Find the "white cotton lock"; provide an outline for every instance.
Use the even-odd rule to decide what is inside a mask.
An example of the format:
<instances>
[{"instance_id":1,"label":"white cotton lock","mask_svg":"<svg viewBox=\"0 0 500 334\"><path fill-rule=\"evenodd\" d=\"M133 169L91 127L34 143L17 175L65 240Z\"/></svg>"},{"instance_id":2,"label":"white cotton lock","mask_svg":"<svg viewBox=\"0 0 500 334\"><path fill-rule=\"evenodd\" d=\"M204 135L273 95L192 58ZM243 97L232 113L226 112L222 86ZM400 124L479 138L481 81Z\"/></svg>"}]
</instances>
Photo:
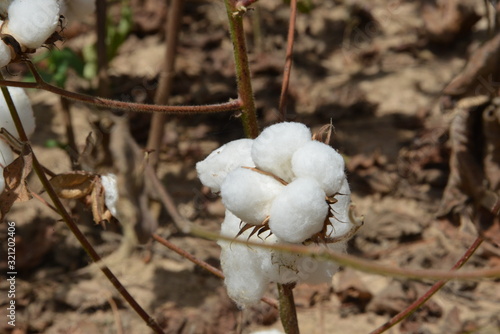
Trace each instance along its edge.
<instances>
[{"instance_id":1,"label":"white cotton lock","mask_svg":"<svg viewBox=\"0 0 500 334\"><path fill-rule=\"evenodd\" d=\"M9 64L12 58L12 55L11 50L1 39L0 41L0 68L1 68Z\"/></svg>"},{"instance_id":2,"label":"white cotton lock","mask_svg":"<svg viewBox=\"0 0 500 334\"><path fill-rule=\"evenodd\" d=\"M41 46L55 31L59 23L59 11L60 9L58 0L13 0L8 9L8 20L2 29L2 33L11 34L23 47L31 49L35 49Z\"/></svg>"},{"instance_id":3,"label":"white cotton lock","mask_svg":"<svg viewBox=\"0 0 500 334\"><path fill-rule=\"evenodd\" d=\"M345 166L343 157L331 147L318 141L312 141L305 144L294 153L292 159L292 170L296 177L309 177L314 178L325 192L327 196L331 196L339 191L345 176L344 170Z\"/></svg>"},{"instance_id":4,"label":"white cotton lock","mask_svg":"<svg viewBox=\"0 0 500 334\"><path fill-rule=\"evenodd\" d=\"M116 205L119 197L118 193L117 182L117 178L115 174L109 173L101 176L101 183L104 189L104 194L105 204L108 209L113 216L117 217L117 210Z\"/></svg>"},{"instance_id":5,"label":"white cotton lock","mask_svg":"<svg viewBox=\"0 0 500 334\"><path fill-rule=\"evenodd\" d=\"M244 222L253 225L260 225L269 215L272 202L284 188L285 186L272 177L246 168L238 168L227 175L221 186L221 193L222 201L225 207Z\"/></svg>"},{"instance_id":6,"label":"white cotton lock","mask_svg":"<svg viewBox=\"0 0 500 334\"><path fill-rule=\"evenodd\" d=\"M31 136L35 129L35 120L32 107L29 99L23 88L15 87L7 87L11 96L27 136ZM16 128L3 95L0 91L0 127L4 128L19 139L19 135Z\"/></svg>"},{"instance_id":7,"label":"white cotton lock","mask_svg":"<svg viewBox=\"0 0 500 334\"><path fill-rule=\"evenodd\" d=\"M278 238L291 243L301 243L316 233L322 230L329 207L325 199L325 194L316 180L309 178L298 178L286 186L284 190L276 198L271 206L269 226L271 230Z\"/></svg>"},{"instance_id":8,"label":"white cotton lock","mask_svg":"<svg viewBox=\"0 0 500 334\"><path fill-rule=\"evenodd\" d=\"M210 188L212 192L216 193L220 191L220 187L228 173L241 166L254 167L255 165L251 157L251 149L253 140L249 139L240 139L226 144L215 150L206 158L196 164L196 169L200 180L202 184Z\"/></svg>"},{"instance_id":9,"label":"white cotton lock","mask_svg":"<svg viewBox=\"0 0 500 334\"><path fill-rule=\"evenodd\" d=\"M303 145L311 140L311 132L304 124L291 122L283 122L271 126L265 129L254 141L251 154L253 160L258 168L271 173L289 182L293 179L293 174L291 164L292 157L295 151Z\"/></svg>"},{"instance_id":10,"label":"white cotton lock","mask_svg":"<svg viewBox=\"0 0 500 334\"><path fill-rule=\"evenodd\" d=\"M237 303L242 308L259 302L263 295L270 281L264 275L260 268L261 259L259 251L246 245L228 242L220 240L218 243L221 247L221 266L225 276L225 283L229 297ZM239 229L240 219L226 209L226 215L223 223L221 227L221 234L233 238ZM241 236L241 240L246 240L248 231Z\"/></svg>"}]
</instances>

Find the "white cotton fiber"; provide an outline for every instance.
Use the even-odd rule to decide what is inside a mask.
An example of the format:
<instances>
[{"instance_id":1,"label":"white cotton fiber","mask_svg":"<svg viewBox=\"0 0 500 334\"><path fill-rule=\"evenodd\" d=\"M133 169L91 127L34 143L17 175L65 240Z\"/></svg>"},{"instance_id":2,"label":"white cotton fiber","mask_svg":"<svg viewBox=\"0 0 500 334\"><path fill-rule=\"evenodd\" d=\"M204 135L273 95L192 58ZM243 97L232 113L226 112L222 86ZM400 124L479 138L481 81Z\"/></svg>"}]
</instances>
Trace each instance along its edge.
<instances>
[{"instance_id":1,"label":"white cotton fiber","mask_svg":"<svg viewBox=\"0 0 500 334\"><path fill-rule=\"evenodd\" d=\"M12 57L11 50L1 39L0 41L0 68L1 68L9 64L11 60Z\"/></svg>"},{"instance_id":2,"label":"white cotton fiber","mask_svg":"<svg viewBox=\"0 0 500 334\"><path fill-rule=\"evenodd\" d=\"M10 146L1 139L0 140L0 193L2 193L5 187L5 180L3 174L4 167L10 164L14 160L14 156Z\"/></svg>"},{"instance_id":3,"label":"white cotton fiber","mask_svg":"<svg viewBox=\"0 0 500 334\"><path fill-rule=\"evenodd\" d=\"M325 194L318 182L311 178L298 178L286 186L284 190L278 195L271 206L269 227L278 238L291 243L300 243L322 230L329 207L325 200Z\"/></svg>"},{"instance_id":4,"label":"white cotton fiber","mask_svg":"<svg viewBox=\"0 0 500 334\"><path fill-rule=\"evenodd\" d=\"M350 189L348 183L345 178L339 191L339 194L334 197L338 201L330 206L330 209L335 217L329 218L329 219L333 226L328 226L326 233L327 237L340 237L344 235L350 231L354 227L350 221L349 217L350 195L351 194Z\"/></svg>"},{"instance_id":5,"label":"white cotton fiber","mask_svg":"<svg viewBox=\"0 0 500 334\"><path fill-rule=\"evenodd\" d=\"M222 241L218 241L221 248L221 266L225 276L225 282L228 294L240 307L245 307L259 302L265 291L269 282L260 269L260 257L258 251L246 245ZM226 214L225 219L221 227L221 234L228 236L234 236L239 229L240 219L226 210ZM247 240L242 235L241 240Z\"/></svg>"},{"instance_id":6,"label":"white cotton fiber","mask_svg":"<svg viewBox=\"0 0 500 334\"><path fill-rule=\"evenodd\" d=\"M15 0L10 5L8 9L9 20L3 32L11 35L23 46L31 49L35 49L39 47L50 37L57 27L59 22L59 4L57 0Z\"/></svg>"},{"instance_id":7,"label":"white cotton fiber","mask_svg":"<svg viewBox=\"0 0 500 334\"><path fill-rule=\"evenodd\" d=\"M251 157L251 149L253 140L249 139L240 139L226 144L215 150L206 158L202 161L196 164L196 168L199 178L203 185L207 186L214 192L219 192L221 184L228 173L237 168L242 166L251 167L256 167Z\"/></svg>"},{"instance_id":8,"label":"white cotton fiber","mask_svg":"<svg viewBox=\"0 0 500 334\"><path fill-rule=\"evenodd\" d=\"M112 215L116 217L117 213L116 204L118 200L118 196L117 179L115 174L109 173L101 176L101 182L103 187L105 191L104 196L105 194L105 204L108 209Z\"/></svg>"},{"instance_id":9,"label":"white cotton fiber","mask_svg":"<svg viewBox=\"0 0 500 334\"><path fill-rule=\"evenodd\" d=\"M265 129L254 141L251 152L252 158L258 168L272 173L288 182L292 181L293 175L291 165L292 156L297 149L311 140L311 132L304 124L291 122L283 122L271 126Z\"/></svg>"},{"instance_id":10,"label":"white cotton fiber","mask_svg":"<svg viewBox=\"0 0 500 334\"><path fill-rule=\"evenodd\" d=\"M224 206L244 222L253 225L260 225L270 213L270 209L273 199L285 188L282 184L270 176L265 175L249 169L243 168L238 168L227 175L221 186L221 195Z\"/></svg>"},{"instance_id":11,"label":"white cotton fiber","mask_svg":"<svg viewBox=\"0 0 500 334\"><path fill-rule=\"evenodd\" d=\"M343 157L330 146L318 141L310 141L298 149L294 154L292 158L292 170L296 177L309 177L314 178L325 192L327 196L331 196L339 191L343 180L345 179L345 174L344 170L345 166Z\"/></svg>"},{"instance_id":12,"label":"white cotton fiber","mask_svg":"<svg viewBox=\"0 0 500 334\"><path fill-rule=\"evenodd\" d=\"M22 88L14 87L9 87L8 89L13 101L26 133L28 137L34 132L35 128L35 120L32 107L29 99L26 93ZM18 138L20 137L16 129L4 97L0 91L0 128L2 127Z\"/></svg>"}]
</instances>

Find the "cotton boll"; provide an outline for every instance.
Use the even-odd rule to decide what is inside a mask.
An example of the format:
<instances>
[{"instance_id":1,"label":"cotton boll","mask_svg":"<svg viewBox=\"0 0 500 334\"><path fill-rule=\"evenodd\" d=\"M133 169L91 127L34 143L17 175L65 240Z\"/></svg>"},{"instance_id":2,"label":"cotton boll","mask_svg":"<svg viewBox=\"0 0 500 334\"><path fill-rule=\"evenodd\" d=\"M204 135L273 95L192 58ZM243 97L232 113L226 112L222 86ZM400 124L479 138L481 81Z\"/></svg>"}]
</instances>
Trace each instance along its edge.
<instances>
[{"instance_id":1,"label":"cotton boll","mask_svg":"<svg viewBox=\"0 0 500 334\"><path fill-rule=\"evenodd\" d=\"M27 136L29 137L35 130L35 120L32 107L28 96L22 88L14 87L8 87L8 89L20 118ZM2 127L18 138L19 136L7 105L3 95L0 92L0 128Z\"/></svg>"},{"instance_id":2,"label":"cotton boll","mask_svg":"<svg viewBox=\"0 0 500 334\"><path fill-rule=\"evenodd\" d=\"M339 191L339 194L334 197L338 201L330 206L330 209L335 217L329 218L329 219L333 226L327 226L326 236L332 238L336 237L340 237L344 235L350 231L353 227L353 225L350 221L349 217L350 195L351 194L348 182L345 178Z\"/></svg>"},{"instance_id":3,"label":"cotton boll","mask_svg":"<svg viewBox=\"0 0 500 334\"><path fill-rule=\"evenodd\" d=\"M228 294L240 307L245 307L257 303L262 297L267 287L269 281L260 269L260 263L261 259L258 251L246 245L242 244L233 243L222 240L218 242L221 247L221 266L225 276L225 282ZM226 210L226 216L221 228L221 234L228 236L233 236L239 226L240 219L235 216Z\"/></svg>"},{"instance_id":4,"label":"cotton boll","mask_svg":"<svg viewBox=\"0 0 500 334\"><path fill-rule=\"evenodd\" d=\"M265 129L254 141L251 154L253 160L258 168L272 173L288 182L293 179L293 175L291 165L292 156L297 149L311 140L311 132L304 124L291 122L285 122L273 125Z\"/></svg>"},{"instance_id":5,"label":"cotton boll","mask_svg":"<svg viewBox=\"0 0 500 334\"><path fill-rule=\"evenodd\" d=\"M104 193L105 197L105 204L108 209L112 215L116 217L117 213L116 204L118 199L118 195L117 180L116 175L109 173L109 174L101 176L101 182L103 187L105 191Z\"/></svg>"},{"instance_id":6,"label":"cotton boll","mask_svg":"<svg viewBox=\"0 0 500 334\"><path fill-rule=\"evenodd\" d=\"M4 42L0 40L0 68L5 66L9 64L12 58L12 55L11 50Z\"/></svg>"},{"instance_id":7,"label":"cotton boll","mask_svg":"<svg viewBox=\"0 0 500 334\"><path fill-rule=\"evenodd\" d=\"M329 207L325 200L325 194L316 180L309 178L298 178L286 186L284 190L278 195L271 206L269 227L277 237L287 242L294 243L300 243L322 230Z\"/></svg>"},{"instance_id":8,"label":"cotton boll","mask_svg":"<svg viewBox=\"0 0 500 334\"><path fill-rule=\"evenodd\" d=\"M327 196L331 196L338 192L345 177L344 170L345 166L343 157L331 147L318 141L310 141L302 146L293 154L292 161L292 170L296 177L312 177L317 181L325 192Z\"/></svg>"},{"instance_id":9,"label":"cotton boll","mask_svg":"<svg viewBox=\"0 0 500 334\"><path fill-rule=\"evenodd\" d=\"M249 139L242 139L230 142L213 151L209 156L202 161L196 164L196 169L200 180L202 184L210 188L212 192L219 192L221 184L228 173L237 168L243 166L250 167L254 167L255 165L251 157L251 149L253 140Z\"/></svg>"},{"instance_id":10,"label":"cotton boll","mask_svg":"<svg viewBox=\"0 0 500 334\"><path fill-rule=\"evenodd\" d=\"M39 47L50 37L57 27L59 22L59 4L57 0L14 0L8 8L8 12L9 20L6 27L4 27L2 32L10 34L23 46L27 48L34 49Z\"/></svg>"},{"instance_id":11,"label":"cotton boll","mask_svg":"<svg viewBox=\"0 0 500 334\"><path fill-rule=\"evenodd\" d=\"M285 188L282 184L270 176L265 175L249 169L243 168L238 168L227 175L221 186L221 195L224 206L244 222L253 225L258 225L262 223L270 213L270 209L273 199Z\"/></svg>"}]
</instances>

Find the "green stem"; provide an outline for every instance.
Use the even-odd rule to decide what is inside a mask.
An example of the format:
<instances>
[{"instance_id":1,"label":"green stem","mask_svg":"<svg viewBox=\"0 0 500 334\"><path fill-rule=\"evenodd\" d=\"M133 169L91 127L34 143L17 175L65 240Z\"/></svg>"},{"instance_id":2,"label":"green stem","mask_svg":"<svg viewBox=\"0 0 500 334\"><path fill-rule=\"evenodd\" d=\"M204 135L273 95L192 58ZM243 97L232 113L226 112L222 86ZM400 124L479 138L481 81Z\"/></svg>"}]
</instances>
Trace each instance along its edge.
<instances>
[{"instance_id":1,"label":"green stem","mask_svg":"<svg viewBox=\"0 0 500 334\"><path fill-rule=\"evenodd\" d=\"M245 35L243 27L243 17L238 11L235 0L225 0L226 7L229 23L235 61L238 90L239 97L242 102L242 116L241 116L246 136L250 138L258 137L259 131L257 120L255 104L251 82L251 78L247 53Z\"/></svg>"},{"instance_id":2,"label":"green stem","mask_svg":"<svg viewBox=\"0 0 500 334\"><path fill-rule=\"evenodd\" d=\"M287 284L278 284L279 300L279 308L280 318L284 329L286 334L298 334L300 333L298 325L297 315L296 310L293 293L293 288L295 287L295 283Z\"/></svg>"}]
</instances>

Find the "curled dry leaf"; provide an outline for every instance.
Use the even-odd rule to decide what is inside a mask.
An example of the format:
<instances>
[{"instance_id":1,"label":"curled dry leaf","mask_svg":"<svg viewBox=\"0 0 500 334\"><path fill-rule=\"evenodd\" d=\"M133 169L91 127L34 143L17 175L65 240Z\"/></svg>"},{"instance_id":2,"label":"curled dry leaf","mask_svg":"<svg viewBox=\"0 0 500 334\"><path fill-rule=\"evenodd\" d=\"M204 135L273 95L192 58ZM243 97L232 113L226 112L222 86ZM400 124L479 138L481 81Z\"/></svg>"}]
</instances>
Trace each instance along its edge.
<instances>
[{"instance_id":1,"label":"curled dry leaf","mask_svg":"<svg viewBox=\"0 0 500 334\"><path fill-rule=\"evenodd\" d=\"M0 196L0 219L3 219L15 202L24 202L30 200L32 197L27 187L27 182L26 180L32 169L32 152L28 145L24 145L18 158L16 159L9 165L4 168L5 188L4 192Z\"/></svg>"}]
</instances>

